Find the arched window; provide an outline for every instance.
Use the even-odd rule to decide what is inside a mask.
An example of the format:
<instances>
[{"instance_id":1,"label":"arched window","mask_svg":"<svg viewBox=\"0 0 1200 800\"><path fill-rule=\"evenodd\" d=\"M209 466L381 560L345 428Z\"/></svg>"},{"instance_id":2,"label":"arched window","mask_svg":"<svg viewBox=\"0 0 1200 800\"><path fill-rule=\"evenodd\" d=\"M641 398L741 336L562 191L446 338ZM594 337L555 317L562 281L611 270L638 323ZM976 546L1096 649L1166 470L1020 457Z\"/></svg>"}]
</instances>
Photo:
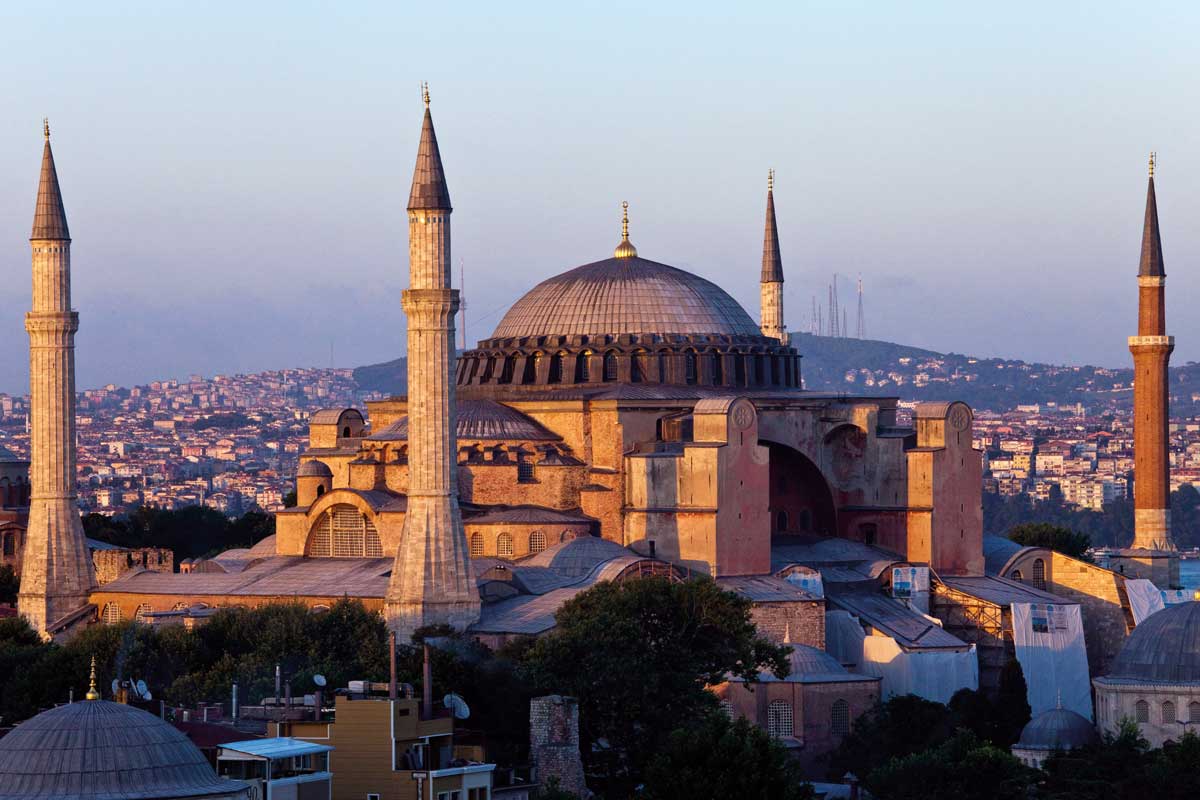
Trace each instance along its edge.
<instances>
[{"instance_id":1,"label":"arched window","mask_svg":"<svg viewBox=\"0 0 1200 800\"><path fill-rule=\"evenodd\" d=\"M1149 704L1144 700L1138 700L1135 705L1135 721L1139 723L1149 723Z\"/></svg>"},{"instance_id":2,"label":"arched window","mask_svg":"<svg viewBox=\"0 0 1200 800\"><path fill-rule=\"evenodd\" d=\"M537 372L538 362L541 356L540 354L535 354L526 358L522 379L522 384L534 384L537 380Z\"/></svg>"},{"instance_id":3,"label":"arched window","mask_svg":"<svg viewBox=\"0 0 1200 800\"><path fill-rule=\"evenodd\" d=\"M720 385L724 382L723 365L723 359L719 353L714 352L710 354L711 364L712 385Z\"/></svg>"},{"instance_id":4,"label":"arched window","mask_svg":"<svg viewBox=\"0 0 1200 800\"><path fill-rule=\"evenodd\" d=\"M179 602L174 605L172 609L174 611L186 611L188 608L188 604L184 602Z\"/></svg>"},{"instance_id":5,"label":"arched window","mask_svg":"<svg viewBox=\"0 0 1200 800\"><path fill-rule=\"evenodd\" d=\"M1022 574L1020 570L1012 570L1009 577L1013 580L1017 582L1022 582L1023 578Z\"/></svg>"},{"instance_id":6,"label":"arched window","mask_svg":"<svg viewBox=\"0 0 1200 800\"><path fill-rule=\"evenodd\" d=\"M782 700L774 700L769 703L768 710L768 734L774 738L793 737L793 711L792 706L789 702Z\"/></svg>"},{"instance_id":7,"label":"arched window","mask_svg":"<svg viewBox=\"0 0 1200 800\"><path fill-rule=\"evenodd\" d=\"M576 360L575 375L575 383L586 383L590 381L589 372L589 359L591 355L590 351L585 350L577 356Z\"/></svg>"},{"instance_id":8,"label":"arched window","mask_svg":"<svg viewBox=\"0 0 1200 800\"><path fill-rule=\"evenodd\" d=\"M16 539L17 535L14 531L0 533L0 537L2 537L2 551L4 556L11 557L15 555Z\"/></svg>"},{"instance_id":9,"label":"arched window","mask_svg":"<svg viewBox=\"0 0 1200 800\"><path fill-rule=\"evenodd\" d=\"M507 533L500 533L497 539L497 556L504 558L511 558L513 555L513 539L511 535Z\"/></svg>"},{"instance_id":10,"label":"arched window","mask_svg":"<svg viewBox=\"0 0 1200 800\"><path fill-rule=\"evenodd\" d=\"M554 354L551 358L548 377L548 382L554 384L562 383L563 361L564 354L560 352Z\"/></svg>"},{"instance_id":11,"label":"arched window","mask_svg":"<svg viewBox=\"0 0 1200 800\"><path fill-rule=\"evenodd\" d=\"M484 540L482 534L477 532L472 534L470 541L470 556L474 558L482 557L484 553Z\"/></svg>"},{"instance_id":12,"label":"arched window","mask_svg":"<svg viewBox=\"0 0 1200 800\"><path fill-rule=\"evenodd\" d=\"M876 542L878 529L876 523L863 523L858 527L864 543L873 546Z\"/></svg>"},{"instance_id":13,"label":"arched window","mask_svg":"<svg viewBox=\"0 0 1200 800\"><path fill-rule=\"evenodd\" d=\"M833 703L831 711L831 732L835 735L847 735L850 731L850 718L848 702L843 699L838 699Z\"/></svg>"},{"instance_id":14,"label":"arched window","mask_svg":"<svg viewBox=\"0 0 1200 800\"><path fill-rule=\"evenodd\" d=\"M788 515L786 511L779 511L777 515L777 530L780 532L785 532L788 527Z\"/></svg>"},{"instance_id":15,"label":"arched window","mask_svg":"<svg viewBox=\"0 0 1200 800\"><path fill-rule=\"evenodd\" d=\"M1164 701L1161 706L1161 720L1163 724L1173 724L1177 722L1175 703L1168 701Z\"/></svg>"},{"instance_id":16,"label":"arched window","mask_svg":"<svg viewBox=\"0 0 1200 800\"><path fill-rule=\"evenodd\" d=\"M379 558L383 556L380 538L372 521L352 505L340 504L334 506L315 523L309 535L307 550L309 556L345 558L358 557Z\"/></svg>"},{"instance_id":17,"label":"arched window","mask_svg":"<svg viewBox=\"0 0 1200 800\"><path fill-rule=\"evenodd\" d=\"M641 383L647 381L646 371L647 365L645 352L639 350L634 353L631 358L631 382L636 383Z\"/></svg>"},{"instance_id":18,"label":"arched window","mask_svg":"<svg viewBox=\"0 0 1200 800\"><path fill-rule=\"evenodd\" d=\"M510 355L505 357L499 382L503 384L507 384L512 382L515 364L515 357Z\"/></svg>"},{"instance_id":19,"label":"arched window","mask_svg":"<svg viewBox=\"0 0 1200 800\"><path fill-rule=\"evenodd\" d=\"M342 437L345 438L350 438L351 434L351 429L348 425L343 428Z\"/></svg>"},{"instance_id":20,"label":"arched window","mask_svg":"<svg viewBox=\"0 0 1200 800\"><path fill-rule=\"evenodd\" d=\"M101 620L104 625L113 625L119 623L121 619L120 605L114 602L110 602L105 604L102 611Z\"/></svg>"},{"instance_id":21,"label":"arched window","mask_svg":"<svg viewBox=\"0 0 1200 800\"><path fill-rule=\"evenodd\" d=\"M152 607L148 604L143 603L138 606L135 612L135 621L139 623L147 623L148 621L146 615L152 611Z\"/></svg>"},{"instance_id":22,"label":"arched window","mask_svg":"<svg viewBox=\"0 0 1200 800\"><path fill-rule=\"evenodd\" d=\"M806 508L807 509L802 509L799 515L799 525L801 531L812 531L812 515L811 510Z\"/></svg>"},{"instance_id":23,"label":"arched window","mask_svg":"<svg viewBox=\"0 0 1200 800\"><path fill-rule=\"evenodd\" d=\"M695 385L697 382L697 366L696 355L694 351L690 350L685 352L685 383L688 385Z\"/></svg>"},{"instance_id":24,"label":"arched window","mask_svg":"<svg viewBox=\"0 0 1200 800\"><path fill-rule=\"evenodd\" d=\"M658 383L669 383L667 372L666 359L665 351L659 351L656 355L657 368L658 372Z\"/></svg>"},{"instance_id":25,"label":"arched window","mask_svg":"<svg viewBox=\"0 0 1200 800\"><path fill-rule=\"evenodd\" d=\"M745 356L740 353L734 353L734 360L735 372L734 381L734 385L739 386L746 386L746 371Z\"/></svg>"},{"instance_id":26,"label":"arched window","mask_svg":"<svg viewBox=\"0 0 1200 800\"><path fill-rule=\"evenodd\" d=\"M1189 705L1189 717L1188 715L1189 722L1195 724L1200 722L1200 702L1191 702Z\"/></svg>"},{"instance_id":27,"label":"arched window","mask_svg":"<svg viewBox=\"0 0 1200 800\"><path fill-rule=\"evenodd\" d=\"M618 378L618 372L617 359L614 352L610 351L604 353L603 358L603 382L615 382Z\"/></svg>"},{"instance_id":28,"label":"arched window","mask_svg":"<svg viewBox=\"0 0 1200 800\"><path fill-rule=\"evenodd\" d=\"M764 373L764 357L761 353L753 355L754 363L754 380L755 384L761 385L766 383Z\"/></svg>"},{"instance_id":29,"label":"arched window","mask_svg":"<svg viewBox=\"0 0 1200 800\"><path fill-rule=\"evenodd\" d=\"M317 486L316 495L317 497L321 497L325 492L325 487L322 483Z\"/></svg>"},{"instance_id":30,"label":"arched window","mask_svg":"<svg viewBox=\"0 0 1200 800\"><path fill-rule=\"evenodd\" d=\"M486 362L481 380L481 382L486 383L490 382L493 377L495 365L495 357L489 356Z\"/></svg>"},{"instance_id":31,"label":"arched window","mask_svg":"<svg viewBox=\"0 0 1200 800\"><path fill-rule=\"evenodd\" d=\"M1042 589L1046 589L1045 572L1045 563L1043 559L1039 558L1034 560L1032 570L1032 582L1035 588Z\"/></svg>"},{"instance_id":32,"label":"arched window","mask_svg":"<svg viewBox=\"0 0 1200 800\"><path fill-rule=\"evenodd\" d=\"M546 538L544 533L539 530L534 530L529 536L529 553L538 553L546 548Z\"/></svg>"}]
</instances>

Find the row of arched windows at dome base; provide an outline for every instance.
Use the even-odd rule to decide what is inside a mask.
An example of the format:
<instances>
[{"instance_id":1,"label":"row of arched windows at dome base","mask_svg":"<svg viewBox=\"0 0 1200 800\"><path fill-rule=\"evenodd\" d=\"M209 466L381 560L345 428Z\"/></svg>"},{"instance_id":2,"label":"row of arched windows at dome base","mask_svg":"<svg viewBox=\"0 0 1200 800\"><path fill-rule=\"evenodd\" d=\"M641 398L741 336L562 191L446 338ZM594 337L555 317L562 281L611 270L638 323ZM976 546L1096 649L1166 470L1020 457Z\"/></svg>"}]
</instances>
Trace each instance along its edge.
<instances>
[{"instance_id":1,"label":"row of arched windows at dome base","mask_svg":"<svg viewBox=\"0 0 1200 800\"><path fill-rule=\"evenodd\" d=\"M1176 704L1172 701L1163 701L1158 708L1158 719L1153 721L1163 724L1200 724L1200 701L1190 702L1187 707L1187 719L1180 719ZM1138 723L1151 723L1151 706L1149 702L1143 699L1136 702L1134 706L1134 720Z\"/></svg>"}]
</instances>

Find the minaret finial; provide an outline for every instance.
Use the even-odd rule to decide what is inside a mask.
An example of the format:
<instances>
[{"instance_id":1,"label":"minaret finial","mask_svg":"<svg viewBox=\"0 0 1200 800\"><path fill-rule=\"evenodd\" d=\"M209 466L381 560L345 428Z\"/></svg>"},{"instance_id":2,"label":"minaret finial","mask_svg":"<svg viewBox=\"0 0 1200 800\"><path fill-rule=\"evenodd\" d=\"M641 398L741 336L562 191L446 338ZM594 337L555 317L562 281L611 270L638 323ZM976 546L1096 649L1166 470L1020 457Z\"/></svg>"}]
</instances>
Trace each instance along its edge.
<instances>
[{"instance_id":1,"label":"minaret finial","mask_svg":"<svg viewBox=\"0 0 1200 800\"><path fill-rule=\"evenodd\" d=\"M615 250L614 255L615 258L626 258L637 257L637 250L629 240L629 232L628 201L622 201L622 239Z\"/></svg>"},{"instance_id":2,"label":"minaret finial","mask_svg":"<svg viewBox=\"0 0 1200 800\"><path fill-rule=\"evenodd\" d=\"M48 141L50 137L50 128L49 126L48 117L43 117L44 134L44 138Z\"/></svg>"},{"instance_id":3,"label":"minaret finial","mask_svg":"<svg viewBox=\"0 0 1200 800\"><path fill-rule=\"evenodd\" d=\"M775 170L769 168L768 173L768 192L773 192L773 187Z\"/></svg>"},{"instance_id":4,"label":"minaret finial","mask_svg":"<svg viewBox=\"0 0 1200 800\"><path fill-rule=\"evenodd\" d=\"M1153 178L1155 169L1156 159L1156 151L1151 151L1149 158L1149 162L1148 169L1149 177Z\"/></svg>"},{"instance_id":5,"label":"minaret finial","mask_svg":"<svg viewBox=\"0 0 1200 800\"><path fill-rule=\"evenodd\" d=\"M430 106L430 95L429 91L428 82L422 82L422 95L424 103L427 108Z\"/></svg>"},{"instance_id":6,"label":"minaret finial","mask_svg":"<svg viewBox=\"0 0 1200 800\"><path fill-rule=\"evenodd\" d=\"M90 665L89 689L85 696L87 700L92 701L102 699L97 689L96 682L96 660L94 655L92 655Z\"/></svg>"}]
</instances>

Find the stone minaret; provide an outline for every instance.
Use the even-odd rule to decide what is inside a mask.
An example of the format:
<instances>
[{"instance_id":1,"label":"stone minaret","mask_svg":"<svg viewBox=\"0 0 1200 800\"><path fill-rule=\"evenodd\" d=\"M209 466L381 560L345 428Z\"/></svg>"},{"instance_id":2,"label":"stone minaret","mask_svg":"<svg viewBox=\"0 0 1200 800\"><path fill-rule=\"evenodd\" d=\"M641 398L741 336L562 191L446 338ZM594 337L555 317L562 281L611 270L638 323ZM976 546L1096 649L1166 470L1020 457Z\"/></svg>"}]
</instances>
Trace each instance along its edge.
<instances>
[{"instance_id":1,"label":"stone minaret","mask_svg":"<svg viewBox=\"0 0 1200 800\"><path fill-rule=\"evenodd\" d=\"M783 312L783 274L773 195L773 169L768 172L768 184L767 205L761 277L760 281L761 299L761 331L764 336L777 339L786 345L788 340Z\"/></svg>"},{"instance_id":2,"label":"stone minaret","mask_svg":"<svg viewBox=\"0 0 1200 800\"><path fill-rule=\"evenodd\" d=\"M480 618L480 601L471 565L457 495L457 455L453 380L454 317L459 307L459 293L451 288L450 217L452 210L426 92L424 98L426 107L408 207L410 242L410 288L403 292L402 304L408 320L407 339L409 478L406 515L386 598L386 615L389 627L405 638L421 626L446 623L461 631Z\"/></svg>"},{"instance_id":3,"label":"stone minaret","mask_svg":"<svg viewBox=\"0 0 1200 800\"><path fill-rule=\"evenodd\" d=\"M87 604L89 592L95 588L94 570L81 522L76 493L76 455L74 335L78 327L78 314L70 309L70 236L50 144L48 122L32 236L32 309L26 316L26 328L30 337L31 449L30 465L31 497L18 603L19 611L43 636L52 623Z\"/></svg>"},{"instance_id":4,"label":"stone minaret","mask_svg":"<svg viewBox=\"0 0 1200 800\"><path fill-rule=\"evenodd\" d=\"M1134 360L1135 533L1133 549L1174 550L1171 532L1169 494L1170 488L1168 442L1169 407L1168 362L1174 346L1174 338L1165 334L1165 276L1154 185L1154 154L1150 157L1148 190L1138 279L1139 293L1138 335L1129 337L1128 344Z\"/></svg>"}]
</instances>

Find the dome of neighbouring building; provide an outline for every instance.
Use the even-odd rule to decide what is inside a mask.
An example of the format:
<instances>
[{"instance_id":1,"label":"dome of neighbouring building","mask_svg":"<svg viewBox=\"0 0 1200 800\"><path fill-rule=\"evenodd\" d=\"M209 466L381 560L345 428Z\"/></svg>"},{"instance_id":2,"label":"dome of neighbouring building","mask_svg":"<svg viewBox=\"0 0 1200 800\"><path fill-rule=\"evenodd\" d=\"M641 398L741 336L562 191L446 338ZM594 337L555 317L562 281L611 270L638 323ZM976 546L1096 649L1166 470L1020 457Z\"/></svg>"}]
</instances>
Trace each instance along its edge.
<instances>
[{"instance_id":1,"label":"dome of neighbouring building","mask_svg":"<svg viewBox=\"0 0 1200 800\"><path fill-rule=\"evenodd\" d=\"M1129 637L1104 679L1150 683L1200 683L1200 602L1193 601L1170 606L1151 615L1138 625Z\"/></svg>"},{"instance_id":2,"label":"dome of neighbouring building","mask_svg":"<svg viewBox=\"0 0 1200 800\"><path fill-rule=\"evenodd\" d=\"M0 800L30 800L34 798L55 798L59 800L123 800L127 798L245 798L248 786L243 783L219 778L200 751L182 732L155 716L134 707L101 700L86 700L50 709L17 726L0 741Z\"/></svg>"},{"instance_id":3,"label":"dome of neighbouring building","mask_svg":"<svg viewBox=\"0 0 1200 800\"><path fill-rule=\"evenodd\" d=\"M716 284L681 269L632 256L608 259L578 267L539 283L511 307L491 334L493 339L533 337L548 335L691 334L722 334L736 336L761 336L759 327L739 304Z\"/></svg>"},{"instance_id":4,"label":"dome of neighbouring building","mask_svg":"<svg viewBox=\"0 0 1200 800\"><path fill-rule=\"evenodd\" d=\"M1098 735L1092 723L1081 715L1068 709L1058 708L1043 712L1032 718L1023 729L1015 748L1026 750L1067 751L1086 746L1098 740Z\"/></svg>"},{"instance_id":5,"label":"dome of neighbouring building","mask_svg":"<svg viewBox=\"0 0 1200 800\"><path fill-rule=\"evenodd\" d=\"M301 464L297 470L296 475L298 477L332 478L333 474L329 467L323 462L318 460L310 460Z\"/></svg>"}]
</instances>

